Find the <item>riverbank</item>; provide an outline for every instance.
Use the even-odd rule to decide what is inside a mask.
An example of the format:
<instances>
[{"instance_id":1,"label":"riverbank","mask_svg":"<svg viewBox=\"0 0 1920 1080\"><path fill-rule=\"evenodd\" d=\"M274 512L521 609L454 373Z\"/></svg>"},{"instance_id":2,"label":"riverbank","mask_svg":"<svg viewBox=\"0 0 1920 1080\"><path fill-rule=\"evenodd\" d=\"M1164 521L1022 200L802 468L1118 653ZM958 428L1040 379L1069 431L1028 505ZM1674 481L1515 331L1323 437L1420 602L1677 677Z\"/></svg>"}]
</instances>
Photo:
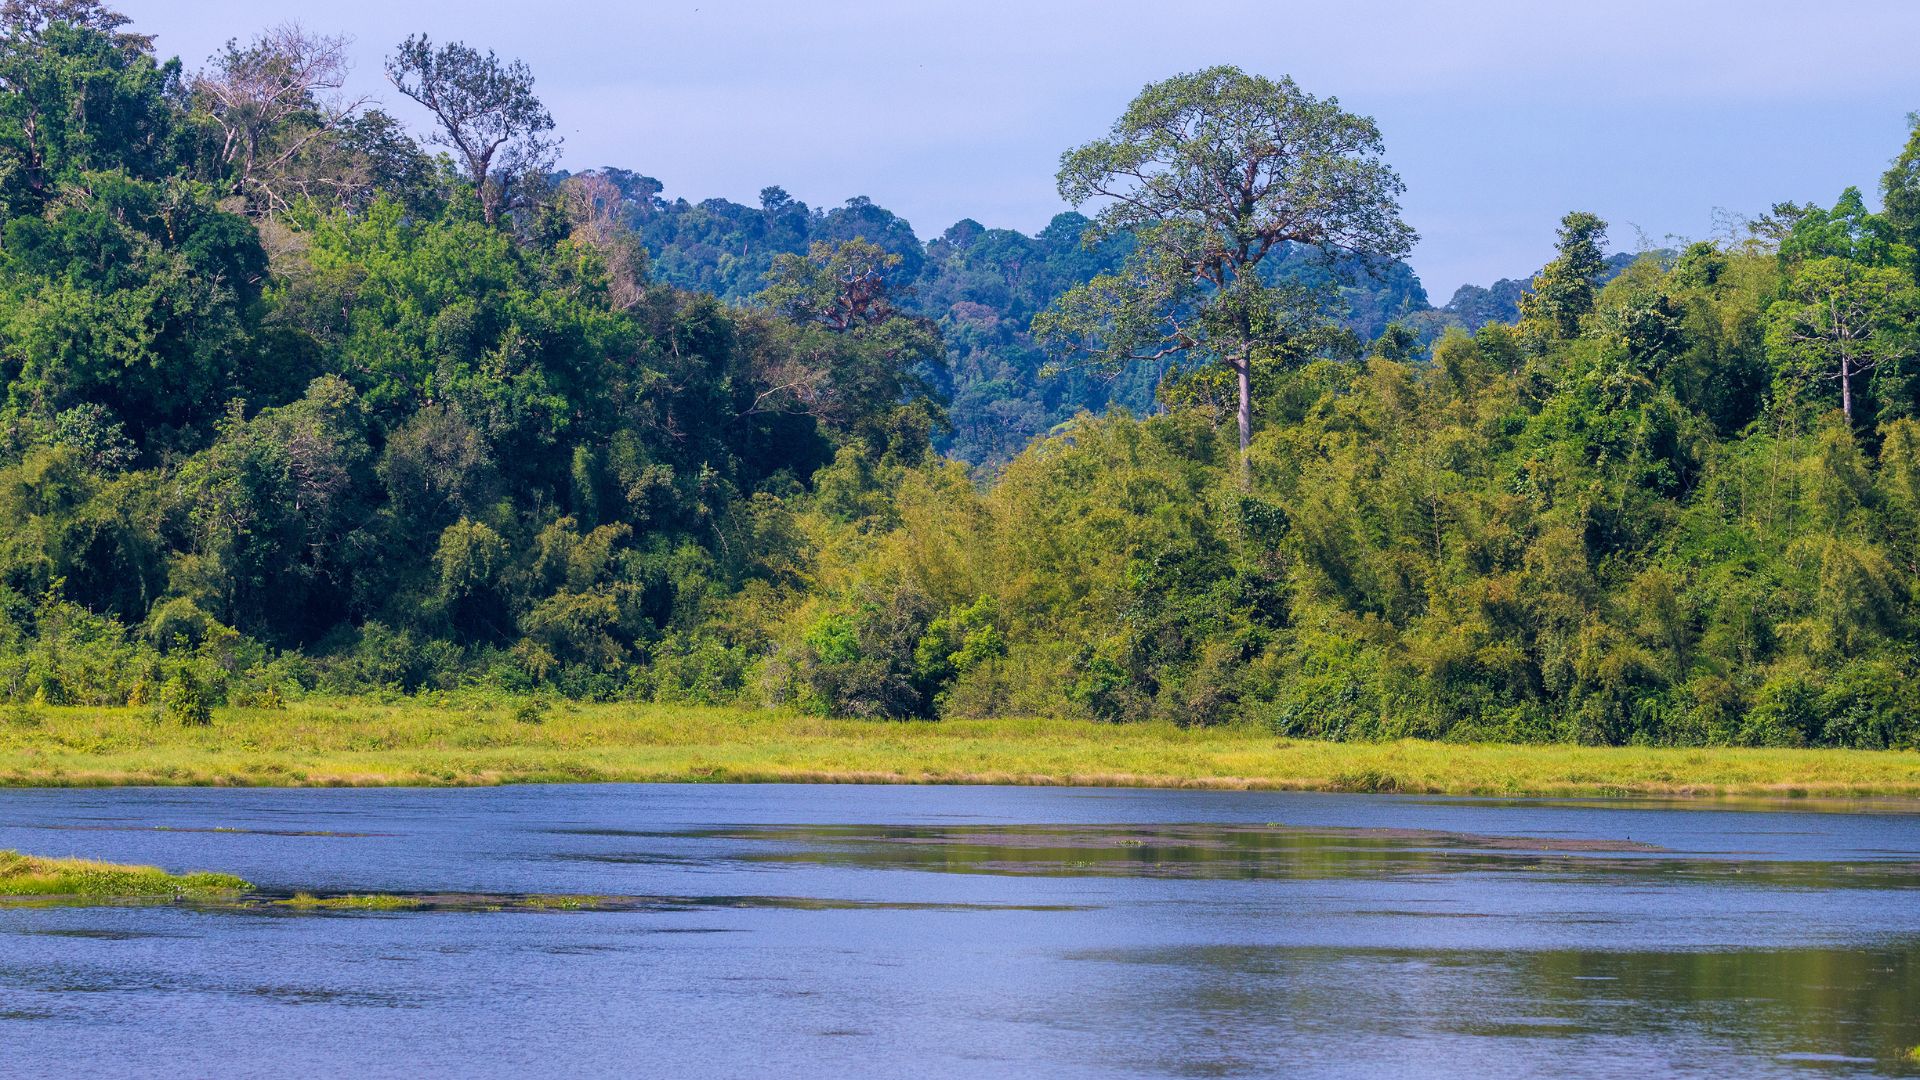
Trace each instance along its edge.
<instances>
[{"instance_id":1,"label":"riverbank","mask_svg":"<svg viewBox=\"0 0 1920 1080\"><path fill-rule=\"evenodd\" d=\"M563 704L538 712L504 703L322 700L275 710L218 709L210 726L192 728L157 720L148 709L15 708L0 716L0 786L225 785L319 786L446 785L559 782L780 782L1014 784L1369 791L1471 795L1920 796L1920 753L1830 750L1617 748L1448 744L1410 741L1375 744L1291 741L1251 728L1180 729L1169 725L1110 725L1058 720L1006 720L911 723L833 720L773 711L628 705Z\"/></svg>"}]
</instances>

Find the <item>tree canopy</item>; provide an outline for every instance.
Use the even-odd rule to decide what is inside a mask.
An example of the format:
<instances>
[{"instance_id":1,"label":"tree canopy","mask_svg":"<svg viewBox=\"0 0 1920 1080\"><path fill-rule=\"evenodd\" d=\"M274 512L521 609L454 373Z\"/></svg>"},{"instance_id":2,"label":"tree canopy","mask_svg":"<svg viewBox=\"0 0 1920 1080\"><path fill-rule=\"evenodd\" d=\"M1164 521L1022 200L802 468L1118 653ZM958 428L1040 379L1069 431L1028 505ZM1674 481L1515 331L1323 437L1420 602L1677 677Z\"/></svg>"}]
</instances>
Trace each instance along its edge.
<instances>
[{"instance_id":1,"label":"tree canopy","mask_svg":"<svg viewBox=\"0 0 1920 1080\"><path fill-rule=\"evenodd\" d=\"M1061 197L1077 207L1095 199L1102 203L1089 232L1092 241L1126 233L1135 245L1125 265L1063 295L1039 325L1043 334L1108 366L1195 355L1228 366L1238 378L1238 420L1243 453L1252 439L1252 371L1256 351L1282 349L1313 321L1319 305L1308 286L1273 282L1261 271L1266 259L1290 246L1384 262L1405 256L1417 235L1399 219L1400 178L1380 160L1383 142L1372 120L1344 112L1335 99L1318 100L1286 78L1274 81L1223 65L1148 85L1115 123L1108 136L1064 153L1057 179Z\"/></svg>"}]
</instances>

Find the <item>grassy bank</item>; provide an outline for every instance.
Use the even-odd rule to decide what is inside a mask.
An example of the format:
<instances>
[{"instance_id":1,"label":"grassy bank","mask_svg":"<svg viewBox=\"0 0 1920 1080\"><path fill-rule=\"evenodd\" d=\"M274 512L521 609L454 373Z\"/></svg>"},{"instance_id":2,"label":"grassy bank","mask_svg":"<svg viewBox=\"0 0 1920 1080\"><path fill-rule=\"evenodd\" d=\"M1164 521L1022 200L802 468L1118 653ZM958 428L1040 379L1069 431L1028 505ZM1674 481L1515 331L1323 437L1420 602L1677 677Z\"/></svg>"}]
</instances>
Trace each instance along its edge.
<instances>
[{"instance_id":1,"label":"grassy bank","mask_svg":"<svg viewBox=\"0 0 1920 1080\"><path fill-rule=\"evenodd\" d=\"M620 705L560 705L533 721L507 704L344 701L301 702L282 710L218 709L212 726L193 728L155 721L148 710L47 708L0 713L0 785L472 785L527 782L646 781L993 783L1388 791L1465 794L1920 795L1920 753L1817 750L1611 748L1445 744L1408 741L1381 744L1325 743L1279 739L1259 730L1025 720L901 723L834 720L764 711Z\"/></svg>"},{"instance_id":2,"label":"grassy bank","mask_svg":"<svg viewBox=\"0 0 1920 1080\"><path fill-rule=\"evenodd\" d=\"M214 873L171 874L156 867L107 863L81 859L37 857L0 849L0 898L74 898L88 900L133 899L215 899L236 896L251 887L248 882L230 875Z\"/></svg>"}]
</instances>

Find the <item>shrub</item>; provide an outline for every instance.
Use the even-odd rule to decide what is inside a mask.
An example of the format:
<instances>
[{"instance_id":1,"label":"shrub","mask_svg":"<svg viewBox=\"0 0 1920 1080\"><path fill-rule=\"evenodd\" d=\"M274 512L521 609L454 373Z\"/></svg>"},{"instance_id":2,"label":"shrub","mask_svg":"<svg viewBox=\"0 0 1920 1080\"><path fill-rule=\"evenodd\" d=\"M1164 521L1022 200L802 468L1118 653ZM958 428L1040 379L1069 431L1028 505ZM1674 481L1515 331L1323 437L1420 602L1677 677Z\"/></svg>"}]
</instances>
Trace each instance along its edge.
<instances>
[{"instance_id":1,"label":"shrub","mask_svg":"<svg viewBox=\"0 0 1920 1080\"><path fill-rule=\"evenodd\" d=\"M801 639L792 672L801 706L830 715L897 718L931 715L932 693L922 680L916 659L916 649L931 620L929 599L913 586L898 586L889 591L864 589L853 611L831 611L815 619Z\"/></svg>"},{"instance_id":2,"label":"shrub","mask_svg":"<svg viewBox=\"0 0 1920 1080\"><path fill-rule=\"evenodd\" d=\"M163 713L167 718L186 726L206 726L212 724L211 701L204 682L190 667L180 666L162 687L161 702Z\"/></svg>"},{"instance_id":3,"label":"shrub","mask_svg":"<svg viewBox=\"0 0 1920 1080\"><path fill-rule=\"evenodd\" d=\"M655 648L650 666L644 675L640 687L646 697L659 702L716 705L737 702L747 684L752 660L745 648L731 645L712 636L701 635L692 637L671 636Z\"/></svg>"},{"instance_id":4,"label":"shrub","mask_svg":"<svg viewBox=\"0 0 1920 1080\"><path fill-rule=\"evenodd\" d=\"M1806 672L1796 669L1788 669L1776 673L1761 686L1754 696L1754 704L1745 717L1736 741L1745 746L1793 747L1806 745L1811 734L1820 728L1819 691Z\"/></svg>"},{"instance_id":5,"label":"shrub","mask_svg":"<svg viewBox=\"0 0 1920 1080\"><path fill-rule=\"evenodd\" d=\"M1819 741L1826 745L1866 749L1880 749L1913 745L1920 730L1920 718L1916 718L1911 682L1894 663L1884 660L1856 660L1838 668L1826 680L1818 701Z\"/></svg>"}]
</instances>

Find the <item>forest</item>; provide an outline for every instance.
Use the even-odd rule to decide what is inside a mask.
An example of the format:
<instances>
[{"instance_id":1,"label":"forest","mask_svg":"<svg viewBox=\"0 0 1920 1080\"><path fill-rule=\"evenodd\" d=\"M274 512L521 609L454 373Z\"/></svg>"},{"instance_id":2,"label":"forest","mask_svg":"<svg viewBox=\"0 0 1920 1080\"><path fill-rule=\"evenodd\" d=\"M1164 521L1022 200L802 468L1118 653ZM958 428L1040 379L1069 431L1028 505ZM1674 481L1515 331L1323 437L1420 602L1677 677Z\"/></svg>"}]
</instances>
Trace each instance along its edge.
<instances>
[{"instance_id":1,"label":"forest","mask_svg":"<svg viewBox=\"0 0 1920 1080\"><path fill-rule=\"evenodd\" d=\"M1015 716L1250 726L1298 738L1889 748L1920 746L1920 119L1884 174L1818 203L1783 202L1721 236L1655 251L1609 252L1607 222L1577 210L1559 222L1557 255L1530 278L1465 289L1435 308L1403 260L1416 239L1374 123L1280 78L1217 67L1156 82L1060 163L1062 214L1036 236L962 221L930 241L865 197L820 210L769 186L758 205L666 198L661 181L617 167L568 174L532 71L483 47L414 36L388 54L384 105L347 92L346 40L291 25L242 35L198 67L156 55L153 40L98 0L5 0L0 28L0 698L21 705L149 706L171 722L205 723L215 705L269 709L299 697L468 691L595 701L767 705L837 717L921 719Z\"/></svg>"}]
</instances>

